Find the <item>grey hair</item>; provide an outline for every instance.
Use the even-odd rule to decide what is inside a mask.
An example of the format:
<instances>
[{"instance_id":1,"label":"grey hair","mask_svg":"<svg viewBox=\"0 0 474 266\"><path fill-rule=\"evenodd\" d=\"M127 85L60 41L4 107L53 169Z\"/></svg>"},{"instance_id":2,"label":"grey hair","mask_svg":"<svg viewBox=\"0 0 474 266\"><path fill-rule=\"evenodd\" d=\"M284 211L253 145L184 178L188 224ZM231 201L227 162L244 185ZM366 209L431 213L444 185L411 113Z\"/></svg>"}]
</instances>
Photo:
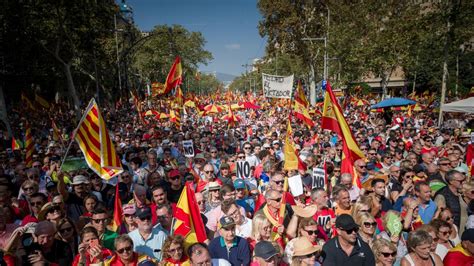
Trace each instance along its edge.
<instances>
[{"instance_id":1,"label":"grey hair","mask_svg":"<svg viewBox=\"0 0 474 266\"><path fill-rule=\"evenodd\" d=\"M423 230L418 230L410 232L407 241L407 245L408 249L413 251L417 246L425 244L431 244L433 240L432 236L427 232Z\"/></svg>"}]
</instances>

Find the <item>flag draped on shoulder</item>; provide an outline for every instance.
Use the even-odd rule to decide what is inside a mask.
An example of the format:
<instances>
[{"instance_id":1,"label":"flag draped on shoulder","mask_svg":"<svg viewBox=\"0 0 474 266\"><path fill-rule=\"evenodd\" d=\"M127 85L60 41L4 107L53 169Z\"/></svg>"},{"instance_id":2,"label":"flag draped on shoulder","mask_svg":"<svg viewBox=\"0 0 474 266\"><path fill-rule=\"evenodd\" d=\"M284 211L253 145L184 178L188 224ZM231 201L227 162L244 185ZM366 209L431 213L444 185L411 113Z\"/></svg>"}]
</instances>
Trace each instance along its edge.
<instances>
[{"instance_id":1,"label":"flag draped on shoulder","mask_svg":"<svg viewBox=\"0 0 474 266\"><path fill-rule=\"evenodd\" d=\"M353 184L361 188L360 179L355 177L353 167L354 163L357 159L364 158L364 154L360 149L353 136L350 128L345 119L341 108L328 82L326 86L326 91L324 97L324 102L322 120L321 126L323 129L327 129L337 133L342 138L343 146L343 156L341 164L341 173L350 173L354 177Z\"/></svg>"},{"instance_id":2,"label":"flag draped on shoulder","mask_svg":"<svg viewBox=\"0 0 474 266\"><path fill-rule=\"evenodd\" d=\"M29 123L26 124L25 144L26 154L25 161L26 167L31 167L32 165L33 154L34 148L34 144L32 135L31 131L31 127Z\"/></svg>"},{"instance_id":3,"label":"flag draped on shoulder","mask_svg":"<svg viewBox=\"0 0 474 266\"><path fill-rule=\"evenodd\" d=\"M182 69L180 57L178 56L171 67L166 79L165 85L165 89L164 94L168 93L173 89L180 85L182 81Z\"/></svg>"},{"instance_id":4,"label":"flag draped on shoulder","mask_svg":"<svg viewBox=\"0 0 474 266\"><path fill-rule=\"evenodd\" d=\"M92 99L81 120L75 132L75 139L78 143L88 165L92 170L102 178L107 180L120 173L123 172L122 165L108 132L103 117L102 117L98 106L94 99Z\"/></svg>"},{"instance_id":5,"label":"flag draped on shoulder","mask_svg":"<svg viewBox=\"0 0 474 266\"><path fill-rule=\"evenodd\" d=\"M192 182L187 182L181 194L176 207L176 211L173 222L172 230L172 234L181 235L184 239L184 243L185 247L189 247L193 243L199 242L203 243L207 238L205 229L204 225L195 196L194 191L192 187Z\"/></svg>"},{"instance_id":6,"label":"flag draped on shoulder","mask_svg":"<svg viewBox=\"0 0 474 266\"><path fill-rule=\"evenodd\" d=\"M305 96L305 95L301 82L299 82L297 87L297 91L295 97L293 107L293 112L295 117L300 120L309 127L313 127L315 125L310 116L308 109L309 104Z\"/></svg>"}]
</instances>

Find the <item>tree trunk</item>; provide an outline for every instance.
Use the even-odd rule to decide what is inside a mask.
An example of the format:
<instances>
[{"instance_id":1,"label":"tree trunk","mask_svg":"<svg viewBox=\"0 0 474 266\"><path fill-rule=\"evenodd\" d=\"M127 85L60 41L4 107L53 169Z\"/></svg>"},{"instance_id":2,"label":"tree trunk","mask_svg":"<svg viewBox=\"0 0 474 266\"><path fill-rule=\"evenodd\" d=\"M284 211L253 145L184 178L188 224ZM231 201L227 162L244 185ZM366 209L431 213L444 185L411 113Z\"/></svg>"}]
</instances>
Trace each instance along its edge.
<instances>
[{"instance_id":1,"label":"tree trunk","mask_svg":"<svg viewBox=\"0 0 474 266\"><path fill-rule=\"evenodd\" d=\"M80 102L78 97L77 94L71 70L71 65L69 64L63 64L64 69L65 73L67 79L68 91L73 101L75 111L80 111ZM81 115L80 112L78 112L79 117Z\"/></svg>"}]
</instances>

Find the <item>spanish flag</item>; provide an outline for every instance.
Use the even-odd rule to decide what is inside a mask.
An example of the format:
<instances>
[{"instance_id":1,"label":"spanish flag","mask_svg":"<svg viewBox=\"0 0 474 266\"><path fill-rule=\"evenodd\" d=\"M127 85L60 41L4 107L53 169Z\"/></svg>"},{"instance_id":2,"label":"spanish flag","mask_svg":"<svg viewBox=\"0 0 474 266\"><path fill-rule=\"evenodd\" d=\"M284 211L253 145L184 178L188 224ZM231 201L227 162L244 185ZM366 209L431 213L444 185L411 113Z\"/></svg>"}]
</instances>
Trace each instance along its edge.
<instances>
[{"instance_id":1,"label":"spanish flag","mask_svg":"<svg viewBox=\"0 0 474 266\"><path fill-rule=\"evenodd\" d=\"M34 148L33 138L32 135L31 131L31 127L29 123L26 124L25 144L26 153L25 162L27 168L28 166L28 168L32 166L32 159Z\"/></svg>"},{"instance_id":2,"label":"spanish flag","mask_svg":"<svg viewBox=\"0 0 474 266\"><path fill-rule=\"evenodd\" d=\"M120 185L116 184L115 189L114 209L113 215L113 219L111 227L112 227L112 231L117 232L122 223L122 216L123 214L122 205L119 192L119 186Z\"/></svg>"},{"instance_id":3,"label":"spanish flag","mask_svg":"<svg viewBox=\"0 0 474 266\"><path fill-rule=\"evenodd\" d=\"M81 120L75 132L75 139L78 143L88 165L93 171L103 179L107 180L123 172L122 164L117 154L106 127L105 122L101 114L98 106L94 99L92 99Z\"/></svg>"},{"instance_id":4,"label":"spanish flag","mask_svg":"<svg viewBox=\"0 0 474 266\"><path fill-rule=\"evenodd\" d=\"M301 82L299 80L293 106L293 112L295 117L300 120L304 123L309 127L313 127L315 125L310 116L308 109L309 104L306 98Z\"/></svg>"},{"instance_id":5,"label":"spanish flag","mask_svg":"<svg viewBox=\"0 0 474 266\"><path fill-rule=\"evenodd\" d=\"M50 108L50 104L43 98L37 94L35 92L35 101L41 106L46 109L49 109Z\"/></svg>"},{"instance_id":6,"label":"spanish flag","mask_svg":"<svg viewBox=\"0 0 474 266\"><path fill-rule=\"evenodd\" d=\"M305 163L300 159L296 150L293 144L292 137L293 134L291 125L290 123L291 119L289 119L287 127L287 131L285 143L284 148L284 170L301 170L306 171L307 167Z\"/></svg>"},{"instance_id":7,"label":"spanish flag","mask_svg":"<svg viewBox=\"0 0 474 266\"><path fill-rule=\"evenodd\" d=\"M12 136L12 150L20 150L21 148L21 143Z\"/></svg>"},{"instance_id":8,"label":"spanish flag","mask_svg":"<svg viewBox=\"0 0 474 266\"><path fill-rule=\"evenodd\" d=\"M166 88L164 94L168 93L173 89L180 85L182 81L182 68L180 58L181 57L177 56L168 74L165 84Z\"/></svg>"},{"instance_id":9,"label":"spanish flag","mask_svg":"<svg viewBox=\"0 0 474 266\"><path fill-rule=\"evenodd\" d=\"M192 186L194 184L191 182L187 182L181 194L178 202L176 206L176 212L173 221L172 231L171 235L175 234L180 235L184 237L184 244L186 248L192 244L198 242L204 242L207 238L205 229L199 209Z\"/></svg>"},{"instance_id":10,"label":"spanish flag","mask_svg":"<svg viewBox=\"0 0 474 266\"><path fill-rule=\"evenodd\" d=\"M353 165L357 159L364 158L364 154L359 148L345 119L341 108L328 82L326 86L321 127L335 132L342 138L343 146L343 156L341 164L341 173L349 173L355 178L354 172ZM352 182L360 188L361 186L359 178L356 178Z\"/></svg>"}]
</instances>

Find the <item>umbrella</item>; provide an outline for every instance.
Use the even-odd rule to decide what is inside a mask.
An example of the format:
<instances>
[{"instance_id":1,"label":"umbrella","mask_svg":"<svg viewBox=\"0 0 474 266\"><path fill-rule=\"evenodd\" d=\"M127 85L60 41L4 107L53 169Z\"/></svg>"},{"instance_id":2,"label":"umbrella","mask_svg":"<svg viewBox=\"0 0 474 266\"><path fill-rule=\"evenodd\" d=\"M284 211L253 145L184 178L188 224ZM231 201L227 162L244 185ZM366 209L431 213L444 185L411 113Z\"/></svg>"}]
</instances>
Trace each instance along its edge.
<instances>
[{"instance_id":1,"label":"umbrella","mask_svg":"<svg viewBox=\"0 0 474 266\"><path fill-rule=\"evenodd\" d=\"M206 111L206 113L218 113L223 111L223 108L221 106L214 104L210 104L204 107L204 111Z\"/></svg>"},{"instance_id":2,"label":"umbrella","mask_svg":"<svg viewBox=\"0 0 474 266\"><path fill-rule=\"evenodd\" d=\"M159 114L157 111L153 110L149 110L145 112L144 115L146 116L150 116L155 115L155 116Z\"/></svg>"},{"instance_id":3,"label":"umbrella","mask_svg":"<svg viewBox=\"0 0 474 266\"><path fill-rule=\"evenodd\" d=\"M251 102L245 101L247 102L242 102L238 104L241 105L245 108L248 109L261 109L261 107Z\"/></svg>"},{"instance_id":4,"label":"umbrella","mask_svg":"<svg viewBox=\"0 0 474 266\"><path fill-rule=\"evenodd\" d=\"M170 116L169 114L165 113L160 113L156 115L155 118L158 119L162 119L169 118Z\"/></svg>"},{"instance_id":5,"label":"umbrella","mask_svg":"<svg viewBox=\"0 0 474 266\"><path fill-rule=\"evenodd\" d=\"M376 104L371 106L371 109L384 108L401 106L412 105L417 103L415 101L403 98L393 97L395 98L389 98L382 101Z\"/></svg>"}]
</instances>

